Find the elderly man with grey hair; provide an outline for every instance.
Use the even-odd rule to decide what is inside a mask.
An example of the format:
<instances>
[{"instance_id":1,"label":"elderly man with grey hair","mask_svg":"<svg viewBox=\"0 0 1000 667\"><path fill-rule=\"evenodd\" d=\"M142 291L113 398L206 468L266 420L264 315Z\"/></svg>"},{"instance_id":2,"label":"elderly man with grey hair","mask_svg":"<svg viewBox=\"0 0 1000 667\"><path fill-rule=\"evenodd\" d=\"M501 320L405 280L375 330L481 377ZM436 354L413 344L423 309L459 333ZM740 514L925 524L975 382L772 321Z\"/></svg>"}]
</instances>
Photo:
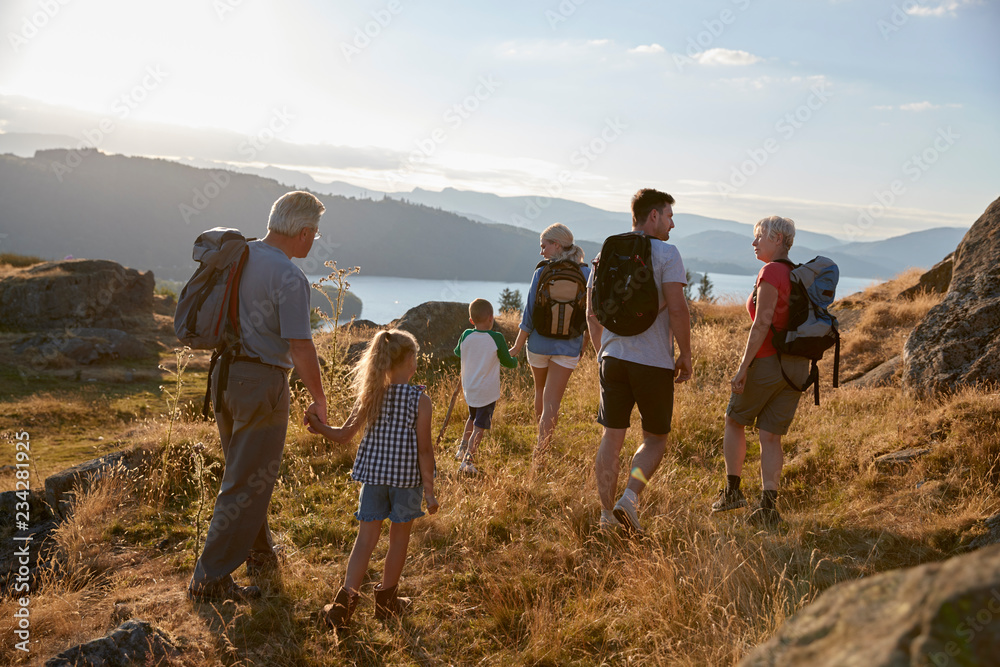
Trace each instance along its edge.
<instances>
[{"instance_id":1,"label":"elderly man with grey hair","mask_svg":"<svg viewBox=\"0 0 1000 667\"><path fill-rule=\"evenodd\" d=\"M249 252L239 291L240 351L230 362L226 386L219 386L220 369L217 365L212 377L213 403L226 465L203 552L197 563L187 592L194 601L219 600L248 600L261 596L258 586L238 586L230 575L244 561L251 576L278 564L266 518L268 506L280 468L290 409L288 371L294 367L313 400L306 413L313 413L326 424L327 408L309 317L310 282L291 259L306 257L319 234L318 225L325 208L316 196L305 192L288 192L272 205L265 238L249 243Z\"/></svg>"},{"instance_id":2,"label":"elderly man with grey hair","mask_svg":"<svg viewBox=\"0 0 1000 667\"><path fill-rule=\"evenodd\" d=\"M746 452L745 426L755 426L759 429L762 488L761 502L747 517L749 523L773 528L783 522L775 504L783 461L781 438L787 432L794 417L801 392L789 385L785 377L802 387L809 373L809 359L777 353L772 341L774 331L786 329L788 322L792 264L787 257L795 236L794 221L773 215L755 223L753 246L757 259L764 263L757 277L754 290L746 304L752 323L740 364L731 382L731 396L726 413L723 447L728 482L712 506L713 513L748 506L740 487L742 470Z\"/></svg>"}]
</instances>

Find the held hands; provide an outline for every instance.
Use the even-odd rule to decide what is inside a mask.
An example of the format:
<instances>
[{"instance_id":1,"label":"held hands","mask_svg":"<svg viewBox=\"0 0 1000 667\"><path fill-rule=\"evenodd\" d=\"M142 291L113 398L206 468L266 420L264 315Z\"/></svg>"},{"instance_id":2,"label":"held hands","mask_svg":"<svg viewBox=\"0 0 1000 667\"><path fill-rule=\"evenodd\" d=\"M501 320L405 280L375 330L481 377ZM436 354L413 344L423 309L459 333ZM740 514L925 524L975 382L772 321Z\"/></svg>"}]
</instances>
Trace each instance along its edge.
<instances>
[{"instance_id":1,"label":"held hands","mask_svg":"<svg viewBox=\"0 0 1000 667\"><path fill-rule=\"evenodd\" d=\"M327 425L326 405L313 402L306 410L303 420L303 425L308 427L308 431L318 435L321 432L313 428L313 419L320 424Z\"/></svg>"}]
</instances>

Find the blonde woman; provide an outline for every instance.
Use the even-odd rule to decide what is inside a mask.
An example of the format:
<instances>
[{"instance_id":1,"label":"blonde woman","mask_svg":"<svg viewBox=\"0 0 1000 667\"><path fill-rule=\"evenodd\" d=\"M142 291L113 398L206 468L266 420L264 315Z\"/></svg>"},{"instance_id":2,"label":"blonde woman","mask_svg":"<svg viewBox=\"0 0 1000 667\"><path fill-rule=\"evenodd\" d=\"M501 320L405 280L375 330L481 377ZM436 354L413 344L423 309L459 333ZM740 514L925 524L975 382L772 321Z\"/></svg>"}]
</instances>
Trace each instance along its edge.
<instances>
[{"instance_id":1,"label":"blonde woman","mask_svg":"<svg viewBox=\"0 0 1000 667\"><path fill-rule=\"evenodd\" d=\"M540 255L545 259L535 268L516 340L509 352L515 358L527 345L527 358L534 379L534 410L538 428L538 435L533 457L534 466L540 463L548 449L557 423L560 404L570 377L580 360L586 334L586 286L591 268L584 263L584 252L574 241L573 233L564 224L556 223L545 229L540 236ZM556 283L558 278L565 292L572 292L574 282L579 281L580 303L564 308L566 326L553 335L552 328L558 327L558 323L542 332L536 326L542 313L536 311L549 295L548 285ZM575 324L578 320L581 327L578 334Z\"/></svg>"}]
</instances>

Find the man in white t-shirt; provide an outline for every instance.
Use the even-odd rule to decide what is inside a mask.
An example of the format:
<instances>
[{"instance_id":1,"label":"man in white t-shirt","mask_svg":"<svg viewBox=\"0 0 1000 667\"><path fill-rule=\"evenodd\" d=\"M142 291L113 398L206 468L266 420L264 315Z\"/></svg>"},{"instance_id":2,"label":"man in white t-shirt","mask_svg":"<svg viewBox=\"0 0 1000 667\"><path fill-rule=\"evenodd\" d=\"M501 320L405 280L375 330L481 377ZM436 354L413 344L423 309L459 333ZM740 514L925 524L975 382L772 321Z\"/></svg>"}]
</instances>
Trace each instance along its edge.
<instances>
[{"instance_id":1,"label":"man in white t-shirt","mask_svg":"<svg viewBox=\"0 0 1000 667\"><path fill-rule=\"evenodd\" d=\"M638 497L657 469L665 452L667 437L671 427L674 383L686 382L692 375L692 361L690 341L690 317L683 291L686 280L684 266L677 248L666 242L673 227L672 206L675 200L671 195L651 189L641 189L632 198L633 232L651 237L651 249L654 277L660 288L658 315L648 330L633 336L622 336L604 329L598 321L588 297L588 329L599 359L600 397L598 421L604 429L595 464L597 483L602 506L601 527L620 525L628 534L641 533L636 507ZM643 442L632 457L628 483L622 496L615 502L619 472L619 457L630 422L632 408L637 405L642 420ZM679 349L674 359L674 341ZM595 273L591 271L591 288Z\"/></svg>"}]
</instances>

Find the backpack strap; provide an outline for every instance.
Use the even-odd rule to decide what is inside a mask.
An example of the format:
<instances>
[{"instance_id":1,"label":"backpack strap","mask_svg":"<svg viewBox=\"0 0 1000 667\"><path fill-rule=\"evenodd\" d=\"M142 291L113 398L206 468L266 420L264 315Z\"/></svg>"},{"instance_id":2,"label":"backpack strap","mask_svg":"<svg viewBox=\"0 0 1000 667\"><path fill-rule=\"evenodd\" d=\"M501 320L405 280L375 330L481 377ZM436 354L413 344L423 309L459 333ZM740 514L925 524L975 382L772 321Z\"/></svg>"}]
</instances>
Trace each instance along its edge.
<instances>
[{"instance_id":1,"label":"backpack strap","mask_svg":"<svg viewBox=\"0 0 1000 667\"><path fill-rule=\"evenodd\" d=\"M779 363L779 368L783 378L790 387L799 392L804 392L812 385L814 388L814 402L816 406L820 405L819 398L820 391L819 388L819 374L817 360L811 360L811 366L809 374L805 382L801 387L792 381L784 371L781 352L776 347L776 351ZM838 340L838 348L839 346L839 338Z\"/></svg>"}]
</instances>

